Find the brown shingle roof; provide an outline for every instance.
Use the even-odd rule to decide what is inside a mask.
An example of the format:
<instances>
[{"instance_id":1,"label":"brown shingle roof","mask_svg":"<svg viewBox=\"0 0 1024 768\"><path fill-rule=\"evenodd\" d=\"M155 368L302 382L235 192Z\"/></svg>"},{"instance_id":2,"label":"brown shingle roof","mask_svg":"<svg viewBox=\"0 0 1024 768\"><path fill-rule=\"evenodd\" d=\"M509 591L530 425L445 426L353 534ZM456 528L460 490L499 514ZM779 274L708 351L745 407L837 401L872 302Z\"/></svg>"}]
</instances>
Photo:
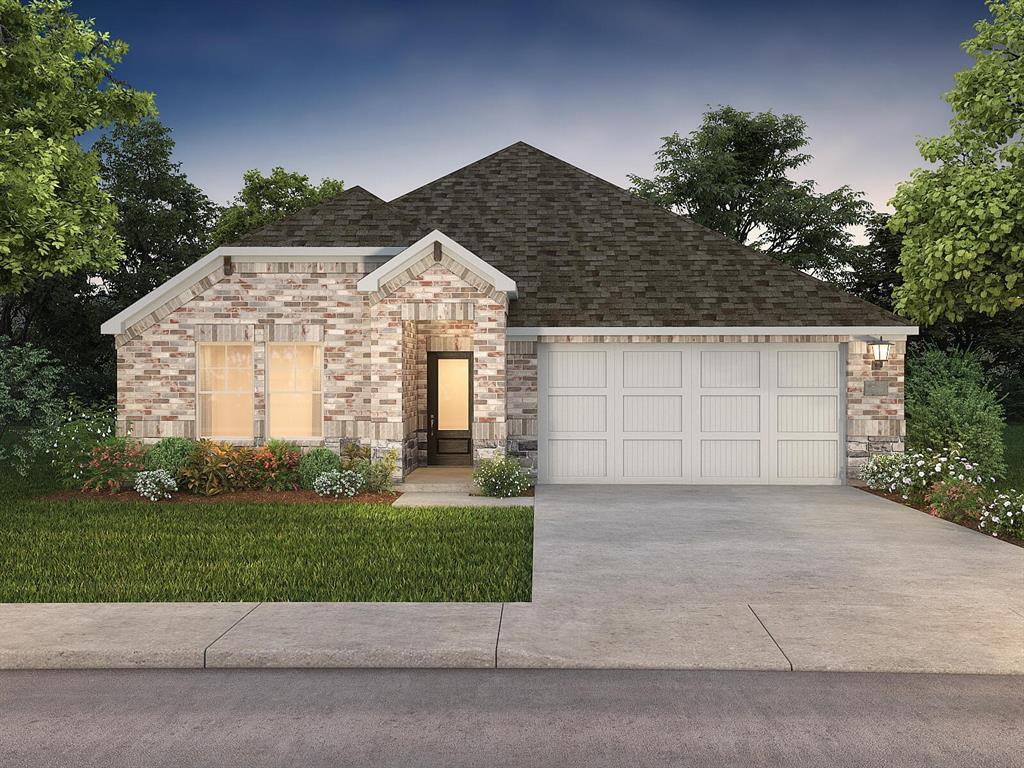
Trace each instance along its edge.
<instances>
[{"instance_id":1,"label":"brown shingle roof","mask_svg":"<svg viewBox=\"0 0 1024 768\"><path fill-rule=\"evenodd\" d=\"M409 244L420 237L424 231L422 226L362 187L354 186L337 196L246 234L232 245L245 246L400 246Z\"/></svg>"},{"instance_id":2,"label":"brown shingle roof","mask_svg":"<svg viewBox=\"0 0 1024 768\"><path fill-rule=\"evenodd\" d=\"M524 143L517 143L387 203L358 188L243 238L240 245L408 245L436 227L518 282L518 297L510 305L509 326L845 326L910 325L905 320L682 217L640 199L618 187Z\"/></svg>"}]
</instances>

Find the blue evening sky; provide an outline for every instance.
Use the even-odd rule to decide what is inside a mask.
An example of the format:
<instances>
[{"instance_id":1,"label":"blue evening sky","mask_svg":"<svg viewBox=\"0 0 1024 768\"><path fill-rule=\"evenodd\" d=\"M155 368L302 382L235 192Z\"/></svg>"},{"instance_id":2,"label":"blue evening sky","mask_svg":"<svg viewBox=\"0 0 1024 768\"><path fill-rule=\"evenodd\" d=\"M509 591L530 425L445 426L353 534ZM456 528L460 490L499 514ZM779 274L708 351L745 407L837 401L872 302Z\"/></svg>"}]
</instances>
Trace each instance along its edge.
<instances>
[{"instance_id":1,"label":"blue evening sky","mask_svg":"<svg viewBox=\"0 0 1024 768\"><path fill-rule=\"evenodd\" d=\"M649 173L660 136L694 129L706 104L729 104L741 109L799 113L807 119L815 160L805 173L829 188L845 183L865 192L876 206L884 206L898 182L919 164L914 136L941 132L949 116L941 96L967 61L959 46L986 11L981 0L722 1L600 0L441 3L282 1L217 2L74 0L74 10L132 46L117 75L139 88L155 91L162 120L173 129L179 159L192 180L220 203L237 192L243 170L281 165L318 179L328 174L390 198L521 139L625 187L627 172Z\"/></svg>"}]
</instances>

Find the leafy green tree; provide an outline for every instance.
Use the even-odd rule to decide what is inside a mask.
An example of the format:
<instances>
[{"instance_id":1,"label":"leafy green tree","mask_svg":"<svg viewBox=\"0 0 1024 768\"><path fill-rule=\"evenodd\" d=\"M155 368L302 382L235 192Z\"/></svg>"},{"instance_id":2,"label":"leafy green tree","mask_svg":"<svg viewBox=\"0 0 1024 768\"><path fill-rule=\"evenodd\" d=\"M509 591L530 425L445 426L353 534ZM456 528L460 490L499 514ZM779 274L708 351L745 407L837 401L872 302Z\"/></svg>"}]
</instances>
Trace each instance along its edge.
<instances>
[{"instance_id":1,"label":"leafy green tree","mask_svg":"<svg viewBox=\"0 0 1024 768\"><path fill-rule=\"evenodd\" d=\"M99 275L89 270L37 280L21 295L0 297L0 333L45 347L66 366L73 391L88 401L109 399L114 392L115 360L110 339L99 334L99 325L202 256L208 249L209 232L217 209L200 189L191 183L172 158L174 143L169 129L153 118L134 124L120 124L93 145L100 162L101 187L117 205L116 231L124 245L124 257L111 272Z\"/></svg>"},{"instance_id":2,"label":"leafy green tree","mask_svg":"<svg viewBox=\"0 0 1024 768\"><path fill-rule=\"evenodd\" d=\"M94 29L92 21L77 18L64 0L0 0L0 294L21 293L39 278L88 270L103 271L113 269L122 253L115 229L116 209L108 194L100 188L97 159L76 141L83 133L117 122L133 122L154 111L152 94L135 91L113 77L113 70L128 50L128 45Z\"/></svg>"},{"instance_id":3,"label":"leafy green tree","mask_svg":"<svg viewBox=\"0 0 1024 768\"><path fill-rule=\"evenodd\" d=\"M189 181L172 155L175 144L168 128L156 119L147 119L137 124L120 124L94 143L93 150L99 155L101 170L101 186L115 203L118 211L116 230L124 245L124 257L116 270L103 276L104 291L114 299L116 305L126 307L207 253L211 229L217 213L216 207L200 189Z\"/></svg>"},{"instance_id":4,"label":"leafy green tree","mask_svg":"<svg viewBox=\"0 0 1024 768\"><path fill-rule=\"evenodd\" d=\"M809 144L804 120L796 115L765 112L754 114L724 106L705 112L701 127L684 138L677 133L667 136L656 155L655 176L651 179L630 175L634 193L691 218L701 224L768 253L800 269L811 270L823 278L837 280L854 247L849 227L863 223L871 209L861 195L845 186L824 194L818 194L814 180L794 181L788 175L805 165L812 157L801 150Z\"/></svg>"},{"instance_id":5,"label":"leafy green tree","mask_svg":"<svg viewBox=\"0 0 1024 768\"><path fill-rule=\"evenodd\" d=\"M213 231L212 244L218 246L233 242L245 234L299 210L340 194L344 191L344 182L331 178L324 178L319 185L311 184L308 176L295 172L289 172L281 167L273 167L269 176L264 176L257 168L246 171L243 176L243 187L230 206L224 209Z\"/></svg>"},{"instance_id":6,"label":"leafy green tree","mask_svg":"<svg viewBox=\"0 0 1024 768\"><path fill-rule=\"evenodd\" d=\"M844 289L870 302L892 311L894 307L894 291L903 282L898 270L899 266L902 238L888 228L890 215L876 212L869 217L864 230L868 240L866 244L853 247L848 258L849 269L841 275L840 283Z\"/></svg>"},{"instance_id":7,"label":"leafy green tree","mask_svg":"<svg viewBox=\"0 0 1024 768\"><path fill-rule=\"evenodd\" d=\"M897 292L897 305L902 312L926 325L942 318L960 320L971 310L991 315L1024 307L1024 84L1024 0L989 0L986 4L992 16L975 24L976 35L962 45L975 64L956 75L954 87L945 97L954 112L948 134L917 142L923 159L935 167L915 170L910 180L900 186L892 203L897 211L890 222L893 231L904 236L900 270L905 280Z\"/></svg>"}]
</instances>

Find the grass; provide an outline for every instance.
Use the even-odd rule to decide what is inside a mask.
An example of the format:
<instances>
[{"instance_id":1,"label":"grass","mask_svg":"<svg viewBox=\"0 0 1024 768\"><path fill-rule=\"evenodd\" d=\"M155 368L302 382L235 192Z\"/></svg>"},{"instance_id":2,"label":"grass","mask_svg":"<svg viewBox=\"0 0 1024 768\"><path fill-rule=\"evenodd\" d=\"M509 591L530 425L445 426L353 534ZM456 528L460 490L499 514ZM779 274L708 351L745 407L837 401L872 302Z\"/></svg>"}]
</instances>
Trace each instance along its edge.
<instances>
[{"instance_id":1,"label":"grass","mask_svg":"<svg viewBox=\"0 0 1024 768\"><path fill-rule=\"evenodd\" d=\"M212 504L160 504L46 499L36 495L53 487L47 472L39 472L17 481L7 476L0 483L0 602L257 601L525 601L531 600L533 520L532 508L398 508L382 505L216 503Z\"/></svg>"},{"instance_id":2,"label":"grass","mask_svg":"<svg viewBox=\"0 0 1024 768\"><path fill-rule=\"evenodd\" d=\"M1005 457L1007 468L1006 486L1024 490L1024 423L1007 424L1005 432Z\"/></svg>"}]
</instances>

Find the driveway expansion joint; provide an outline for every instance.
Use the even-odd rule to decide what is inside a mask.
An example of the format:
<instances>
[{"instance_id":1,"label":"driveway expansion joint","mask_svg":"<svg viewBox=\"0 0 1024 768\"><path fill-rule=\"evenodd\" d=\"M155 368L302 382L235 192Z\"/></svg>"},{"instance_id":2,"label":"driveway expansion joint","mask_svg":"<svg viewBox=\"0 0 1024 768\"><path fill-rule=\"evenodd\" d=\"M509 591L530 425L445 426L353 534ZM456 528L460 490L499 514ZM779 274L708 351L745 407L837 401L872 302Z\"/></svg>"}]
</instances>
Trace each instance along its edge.
<instances>
[{"instance_id":1,"label":"driveway expansion joint","mask_svg":"<svg viewBox=\"0 0 1024 768\"><path fill-rule=\"evenodd\" d=\"M497 670L498 667L498 648L500 640L502 622L505 604L506 603L502 602L499 614L499 618L495 642L494 666Z\"/></svg>"},{"instance_id":2,"label":"driveway expansion joint","mask_svg":"<svg viewBox=\"0 0 1024 768\"><path fill-rule=\"evenodd\" d=\"M259 607L263 605L262 601L255 604L250 610L246 612L234 622L209 644L203 649L203 669L207 669L207 654L210 648L215 644Z\"/></svg>"},{"instance_id":3,"label":"driveway expansion joint","mask_svg":"<svg viewBox=\"0 0 1024 768\"><path fill-rule=\"evenodd\" d=\"M748 608L760 624L784 657L789 666L789 671L794 671L794 667L792 662L760 617L756 613L751 605L747 604Z\"/></svg>"}]
</instances>

